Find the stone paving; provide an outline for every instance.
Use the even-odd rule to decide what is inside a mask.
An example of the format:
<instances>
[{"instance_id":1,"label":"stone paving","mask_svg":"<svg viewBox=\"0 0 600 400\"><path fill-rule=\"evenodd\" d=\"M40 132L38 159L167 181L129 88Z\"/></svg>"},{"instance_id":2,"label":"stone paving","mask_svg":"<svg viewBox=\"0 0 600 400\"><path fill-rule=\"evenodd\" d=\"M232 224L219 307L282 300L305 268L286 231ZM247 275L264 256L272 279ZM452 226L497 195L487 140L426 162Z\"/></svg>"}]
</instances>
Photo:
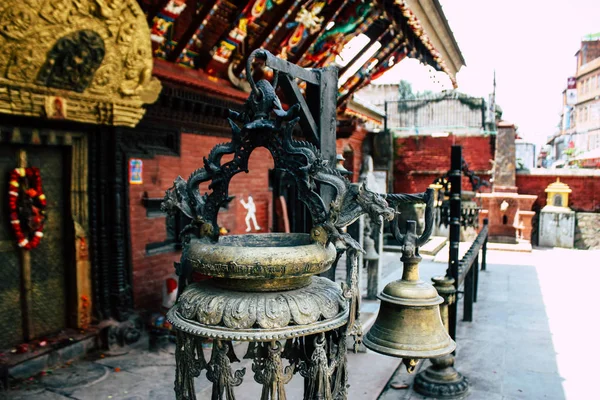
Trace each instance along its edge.
<instances>
[{"instance_id":1,"label":"stone paving","mask_svg":"<svg viewBox=\"0 0 600 400\"><path fill-rule=\"evenodd\" d=\"M531 253L489 252L488 270L480 274L479 301L475 305L473 323L458 322L456 368L468 377L471 384L470 399L492 400L541 399L598 399L592 363L600 358L600 350L596 344L596 288L600 279L600 251L555 250L535 250ZM42 400L89 399L117 399L130 400L174 398L172 389L175 368L172 345L166 345L155 351L148 351L148 342L142 342L126 355L97 357L73 363L22 385L20 390L0 394L0 399L38 399ZM396 359L369 352L349 355L350 400L423 399L412 391L411 385L414 375L408 375ZM259 399L260 387L252 382L250 365L246 361L237 368L247 367L244 390L236 390L237 400ZM384 281L399 279L401 272L398 253L383 253ZM428 257L421 265L421 277L425 280L445 272L446 266ZM295 378L289 386L288 400L301 399L302 381ZM210 387L203 377L197 380L198 399L210 399ZM377 303L364 302L363 309L376 313ZM390 383L397 387L407 384L405 389L392 389Z\"/></svg>"},{"instance_id":2,"label":"stone paving","mask_svg":"<svg viewBox=\"0 0 600 400\"><path fill-rule=\"evenodd\" d=\"M599 398L593 363L600 358L600 349L597 345L598 327L596 312L597 286L600 281L600 251L584 251L560 249L534 249L532 253L522 253L489 251L488 270L479 274L479 297L474 309L474 319L472 323L459 321L457 329L457 346L456 369L468 377L471 384L470 400L563 399L583 400ZM411 389L397 390L388 387L379 400L424 399ZM396 384L411 384L413 377L400 370L391 381Z\"/></svg>"}]
</instances>

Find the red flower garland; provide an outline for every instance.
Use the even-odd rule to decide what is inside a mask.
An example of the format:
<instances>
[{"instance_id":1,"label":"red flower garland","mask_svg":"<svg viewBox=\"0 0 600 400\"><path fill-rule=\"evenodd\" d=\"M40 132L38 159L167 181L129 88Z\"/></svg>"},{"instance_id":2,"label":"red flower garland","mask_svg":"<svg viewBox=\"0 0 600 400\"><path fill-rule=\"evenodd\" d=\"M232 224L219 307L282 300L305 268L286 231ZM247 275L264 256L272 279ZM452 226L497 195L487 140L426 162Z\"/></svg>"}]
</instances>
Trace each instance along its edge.
<instances>
[{"instance_id":1,"label":"red flower garland","mask_svg":"<svg viewBox=\"0 0 600 400\"><path fill-rule=\"evenodd\" d=\"M18 246L25 249L30 250L38 246L43 236L43 224L45 217L46 198L42 190L41 179L39 168L30 167L28 168L17 168L10 172L9 187L9 208L11 225L16 237ZM33 222L35 226L35 231L25 234L21 224L21 219L19 213L19 199L21 195L28 196L33 202L32 210L33 212Z\"/></svg>"}]
</instances>

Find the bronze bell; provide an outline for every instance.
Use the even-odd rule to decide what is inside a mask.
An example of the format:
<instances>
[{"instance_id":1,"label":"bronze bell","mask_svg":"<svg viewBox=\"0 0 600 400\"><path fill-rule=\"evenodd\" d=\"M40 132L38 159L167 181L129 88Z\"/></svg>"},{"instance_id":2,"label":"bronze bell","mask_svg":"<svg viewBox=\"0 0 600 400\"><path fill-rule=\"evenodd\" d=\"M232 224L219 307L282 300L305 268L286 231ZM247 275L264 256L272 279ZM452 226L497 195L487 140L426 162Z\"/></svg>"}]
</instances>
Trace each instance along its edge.
<instances>
[{"instance_id":1,"label":"bronze bell","mask_svg":"<svg viewBox=\"0 0 600 400\"><path fill-rule=\"evenodd\" d=\"M442 356L454 351L456 344L448 334L442 322L439 306L443 301L433 286L419 279L419 263L422 259L418 254L418 248L404 245L402 260L404 264L402 279L389 283L378 297L381 301L381 305L376 321L364 338L364 343L367 348L386 355L408 359L432 358ZM406 236L415 231L415 226L409 226L408 232ZM409 225L415 221L408 221Z\"/></svg>"},{"instance_id":2,"label":"bronze bell","mask_svg":"<svg viewBox=\"0 0 600 400\"><path fill-rule=\"evenodd\" d=\"M365 253L363 257L364 261L375 261L379 259L379 255L375 249L375 240L368 236L366 236L364 240L365 244Z\"/></svg>"}]
</instances>

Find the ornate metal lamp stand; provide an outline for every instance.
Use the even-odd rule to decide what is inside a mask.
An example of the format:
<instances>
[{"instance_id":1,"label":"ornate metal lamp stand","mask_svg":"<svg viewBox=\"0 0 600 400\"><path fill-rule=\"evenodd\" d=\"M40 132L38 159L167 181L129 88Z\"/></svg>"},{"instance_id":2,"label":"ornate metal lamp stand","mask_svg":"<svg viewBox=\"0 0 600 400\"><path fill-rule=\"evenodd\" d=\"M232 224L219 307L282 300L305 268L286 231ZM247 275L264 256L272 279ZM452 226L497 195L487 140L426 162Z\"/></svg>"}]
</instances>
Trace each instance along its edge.
<instances>
[{"instance_id":1,"label":"ornate metal lamp stand","mask_svg":"<svg viewBox=\"0 0 600 400\"><path fill-rule=\"evenodd\" d=\"M181 260L176 266L180 281L178 301L166 316L177 331L176 370L175 390L177 399L196 399L194 380L205 369L207 379L213 383L212 400L235 399L234 388L242 384L246 369L235 370L233 365L240 360L235 353L234 341L250 342L244 358L251 359L254 379L263 386L261 400L286 399L285 386L297 372L305 381L303 399L346 400L348 383L346 359L346 337L355 336L355 349L360 343L362 331L359 319L358 254L363 248L343 230L365 213L374 220L394 218L395 212L386 201L426 201L432 194L379 196L361 185L353 185L332 166L327 163L313 144L294 140L292 134L302 107L297 104L284 111L275 93L279 74L284 82L293 82L294 77L287 75L296 66L278 60L260 48L250 56L246 71L252 90L243 113L231 113L232 141L216 146L204 161L204 167L197 170L186 181L179 176L166 194L163 208L170 213L184 213L192 222L181 231L185 238ZM268 234L218 237L217 211L231 200L228 191L231 178L242 171L248 172L248 159L256 147L267 148L273 157L275 168L287 172L295 181L300 200L309 208L314 225L309 234ZM341 251L347 251L351 266L350 284L339 285L317 275L329 269ZM276 63L274 85L265 80L253 82L250 67L254 56ZM429 357L445 354L455 347L446 332L427 325L436 334L430 338L444 341L442 350L426 351L420 356ZM427 305L433 324L439 319L438 301ZM207 362L201 345L207 338L213 341L212 354ZM328 186L333 194L330 201L321 196L317 184ZM193 283L191 278L193 271L210 276L209 280ZM398 321L397 326L420 337L417 326L407 326ZM210 193L200 194L199 184L209 182ZM230 161L221 164L222 155L233 155ZM405 354L411 358L420 358L418 351ZM419 350L432 347L425 340ZM395 356L405 356L401 350Z\"/></svg>"}]
</instances>

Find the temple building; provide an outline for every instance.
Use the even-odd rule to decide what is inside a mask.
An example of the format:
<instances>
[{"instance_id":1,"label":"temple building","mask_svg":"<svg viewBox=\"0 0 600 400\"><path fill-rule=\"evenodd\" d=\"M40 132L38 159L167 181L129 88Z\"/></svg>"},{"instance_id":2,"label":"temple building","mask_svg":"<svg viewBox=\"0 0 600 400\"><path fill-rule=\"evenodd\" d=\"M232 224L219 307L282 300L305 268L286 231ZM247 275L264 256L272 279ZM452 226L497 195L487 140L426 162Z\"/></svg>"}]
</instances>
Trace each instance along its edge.
<instances>
[{"instance_id":1,"label":"temple building","mask_svg":"<svg viewBox=\"0 0 600 400\"><path fill-rule=\"evenodd\" d=\"M343 154L345 167L356 182L365 155L377 156L383 165L392 155L385 137L365 129L365 123L384 125L381 110L353 96L355 92L408 56L447 73L453 83L463 61L438 0L308 0L186 0L127 0L112 2L85 0L56 2L6 0L0 6L0 148L0 187L15 193L0 199L0 349L47 339L63 332L76 341L99 333L109 320L123 342L134 341L145 311L157 311L176 286L174 265L180 258L179 232L185 221L166 215L160 206L164 194L178 175L188 178L216 144L228 141L231 129L227 121L229 110L242 111L249 92L245 63L253 50L261 48L305 68L337 68L339 75L336 103L308 102L308 112L323 105L337 108L336 142L325 143L309 134L318 132L324 121L313 121L297 132L334 160L337 153ZM222 232L304 231L307 213L295 198L294 186L285 175L273 173L273 161L266 150L257 149L248 167L256 173L234 177L230 187L231 203L219 213ZM39 357L53 348L30 345L13 365L35 353ZM254 64L254 79L272 79L273 71ZM291 105L283 92L277 92L285 109Z\"/></svg>"}]
</instances>

